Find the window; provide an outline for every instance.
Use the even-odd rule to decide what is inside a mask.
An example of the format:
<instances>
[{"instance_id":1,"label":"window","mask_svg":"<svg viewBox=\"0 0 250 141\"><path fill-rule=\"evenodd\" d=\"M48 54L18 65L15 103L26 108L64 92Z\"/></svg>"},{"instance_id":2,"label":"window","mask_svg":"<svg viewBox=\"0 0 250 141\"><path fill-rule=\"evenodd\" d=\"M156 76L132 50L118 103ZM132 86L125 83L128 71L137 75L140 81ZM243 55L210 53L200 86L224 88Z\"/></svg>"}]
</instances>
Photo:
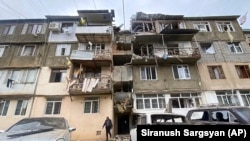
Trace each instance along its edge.
<instances>
[{"instance_id":1,"label":"window","mask_svg":"<svg viewBox=\"0 0 250 141\"><path fill-rule=\"evenodd\" d=\"M37 34L41 33L42 27L44 25L40 24L29 24L28 27L27 34Z\"/></svg>"},{"instance_id":2,"label":"window","mask_svg":"<svg viewBox=\"0 0 250 141\"><path fill-rule=\"evenodd\" d=\"M241 97L243 101L244 106L250 106L250 91L248 90L240 90L240 92L239 90Z\"/></svg>"},{"instance_id":3,"label":"window","mask_svg":"<svg viewBox=\"0 0 250 141\"><path fill-rule=\"evenodd\" d=\"M201 48L203 53L208 54L214 54L215 52L213 45L214 44L208 43L200 43Z\"/></svg>"},{"instance_id":4,"label":"window","mask_svg":"<svg viewBox=\"0 0 250 141\"><path fill-rule=\"evenodd\" d=\"M9 106L9 102L11 101L7 100L0 100L0 116L6 116L7 114L7 113Z\"/></svg>"},{"instance_id":5,"label":"window","mask_svg":"<svg viewBox=\"0 0 250 141\"><path fill-rule=\"evenodd\" d=\"M175 108L190 108L197 107L201 105L201 96L199 94L195 93L178 93L176 94L171 94L171 99L170 99L172 102L172 107Z\"/></svg>"},{"instance_id":6,"label":"window","mask_svg":"<svg viewBox=\"0 0 250 141\"><path fill-rule=\"evenodd\" d=\"M24 46L20 49L18 54L21 56L34 56L35 54L36 46L34 45L26 45Z\"/></svg>"},{"instance_id":7,"label":"window","mask_svg":"<svg viewBox=\"0 0 250 141\"><path fill-rule=\"evenodd\" d=\"M250 78L250 73L249 66L247 65L236 65L235 67L238 75L240 79L241 78Z\"/></svg>"},{"instance_id":8,"label":"window","mask_svg":"<svg viewBox=\"0 0 250 141\"><path fill-rule=\"evenodd\" d=\"M217 27L220 32L224 32L228 30L231 32L235 30L234 29L231 23L232 22L216 22Z\"/></svg>"},{"instance_id":9,"label":"window","mask_svg":"<svg viewBox=\"0 0 250 141\"><path fill-rule=\"evenodd\" d=\"M99 98L97 97L85 97L84 104L84 113L98 113L99 111Z\"/></svg>"},{"instance_id":10,"label":"window","mask_svg":"<svg viewBox=\"0 0 250 141\"><path fill-rule=\"evenodd\" d=\"M50 82L64 82L66 77L66 74L67 70L65 69L52 69L51 75L50 78Z\"/></svg>"},{"instance_id":11,"label":"window","mask_svg":"<svg viewBox=\"0 0 250 141\"><path fill-rule=\"evenodd\" d=\"M0 57L2 57L6 46L4 45L0 45Z\"/></svg>"},{"instance_id":12,"label":"window","mask_svg":"<svg viewBox=\"0 0 250 141\"><path fill-rule=\"evenodd\" d=\"M71 45L69 44L58 44L56 50L55 56L68 56L70 53Z\"/></svg>"},{"instance_id":13,"label":"window","mask_svg":"<svg viewBox=\"0 0 250 141\"><path fill-rule=\"evenodd\" d=\"M62 23L61 28L61 33L68 33L66 34L71 33L72 33L73 29L73 23Z\"/></svg>"},{"instance_id":14,"label":"window","mask_svg":"<svg viewBox=\"0 0 250 141\"><path fill-rule=\"evenodd\" d=\"M174 78L177 79L191 79L190 73L189 70L188 65L173 65L172 69L173 67Z\"/></svg>"},{"instance_id":15,"label":"window","mask_svg":"<svg viewBox=\"0 0 250 141\"><path fill-rule=\"evenodd\" d=\"M85 77L91 78L89 77L96 77L94 78L98 77L97 78L101 77L101 68L99 67L93 68L87 67L85 71Z\"/></svg>"},{"instance_id":16,"label":"window","mask_svg":"<svg viewBox=\"0 0 250 141\"><path fill-rule=\"evenodd\" d=\"M211 79L225 79L225 76L223 70L222 71L222 66L208 66L208 69L210 76Z\"/></svg>"},{"instance_id":17,"label":"window","mask_svg":"<svg viewBox=\"0 0 250 141\"><path fill-rule=\"evenodd\" d=\"M47 98L46 107L46 109L45 114L48 115L53 115L60 114L62 99L60 98Z\"/></svg>"},{"instance_id":18,"label":"window","mask_svg":"<svg viewBox=\"0 0 250 141\"><path fill-rule=\"evenodd\" d=\"M237 96L236 95L235 91L216 91L217 98L220 105L237 105L239 106L240 104Z\"/></svg>"},{"instance_id":19,"label":"window","mask_svg":"<svg viewBox=\"0 0 250 141\"><path fill-rule=\"evenodd\" d=\"M19 100L18 99L17 104L15 112L15 115L25 115L26 113L28 102L28 100Z\"/></svg>"},{"instance_id":20,"label":"window","mask_svg":"<svg viewBox=\"0 0 250 141\"><path fill-rule=\"evenodd\" d=\"M37 73L37 69L31 69L23 70L19 69L21 70L10 70L10 73L8 78L10 78L10 79L15 81L15 83L20 83L18 84L25 83L34 83L36 80Z\"/></svg>"},{"instance_id":21,"label":"window","mask_svg":"<svg viewBox=\"0 0 250 141\"><path fill-rule=\"evenodd\" d=\"M140 72L141 80L156 80L157 79L157 75L156 68L155 66L143 66L140 68Z\"/></svg>"},{"instance_id":22,"label":"window","mask_svg":"<svg viewBox=\"0 0 250 141\"><path fill-rule=\"evenodd\" d=\"M243 53L243 51L240 45L240 43L235 43L237 42L233 43L228 43L228 47L231 53Z\"/></svg>"},{"instance_id":23,"label":"window","mask_svg":"<svg viewBox=\"0 0 250 141\"><path fill-rule=\"evenodd\" d=\"M5 27L3 33L3 34L8 35L13 34L14 31L16 26L14 25L5 25Z\"/></svg>"},{"instance_id":24,"label":"window","mask_svg":"<svg viewBox=\"0 0 250 141\"><path fill-rule=\"evenodd\" d=\"M166 106L165 97L161 94L137 94L136 97L136 108L139 109L155 109L166 108Z\"/></svg>"},{"instance_id":25,"label":"window","mask_svg":"<svg viewBox=\"0 0 250 141\"><path fill-rule=\"evenodd\" d=\"M198 21L193 23L194 28L200 30L200 32L210 32L211 30L210 26L208 22L200 22Z\"/></svg>"}]
</instances>

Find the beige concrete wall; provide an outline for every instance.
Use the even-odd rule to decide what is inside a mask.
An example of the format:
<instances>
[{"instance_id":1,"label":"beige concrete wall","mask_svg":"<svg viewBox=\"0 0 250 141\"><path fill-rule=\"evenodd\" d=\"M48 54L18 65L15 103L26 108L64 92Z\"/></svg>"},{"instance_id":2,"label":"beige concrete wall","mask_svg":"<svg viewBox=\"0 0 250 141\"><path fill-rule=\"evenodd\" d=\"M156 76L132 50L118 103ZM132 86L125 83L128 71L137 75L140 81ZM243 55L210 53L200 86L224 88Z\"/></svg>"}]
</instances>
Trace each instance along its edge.
<instances>
[{"instance_id":1,"label":"beige concrete wall","mask_svg":"<svg viewBox=\"0 0 250 141\"><path fill-rule=\"evenodd\" d=\"M201 86L203 90L217 90L236 89L249 89L250 79L240 79L237 74L235 67L235 65L249 65L249 63L198 63L198 67L201 78ZM207 66L209 65L221 65L223 69L226 79L210 79L210 77Z\"/></svg>"}]
</instances>

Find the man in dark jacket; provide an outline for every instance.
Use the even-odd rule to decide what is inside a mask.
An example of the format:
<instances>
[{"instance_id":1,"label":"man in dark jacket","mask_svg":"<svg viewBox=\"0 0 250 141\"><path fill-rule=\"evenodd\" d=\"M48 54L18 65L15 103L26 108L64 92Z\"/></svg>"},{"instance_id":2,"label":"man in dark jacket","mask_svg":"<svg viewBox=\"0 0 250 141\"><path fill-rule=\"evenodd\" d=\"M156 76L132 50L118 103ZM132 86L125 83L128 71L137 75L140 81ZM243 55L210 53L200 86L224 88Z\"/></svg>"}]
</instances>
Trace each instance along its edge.
<instances>
[{"instance_id":1,"label":"man in dark jacket","mask_svg":"<svg viewBox=\"0 0 250 141\"><path fill-rule=\"evenodd\" d=\"M110 117L107 117L103 125L103 129L105 126L106 132L106 141L108 141L108 136L109 134L111 139L111 132L110 131L112 128L113 127L111 119L108 118Z\"/></svg>"}]
</instances>

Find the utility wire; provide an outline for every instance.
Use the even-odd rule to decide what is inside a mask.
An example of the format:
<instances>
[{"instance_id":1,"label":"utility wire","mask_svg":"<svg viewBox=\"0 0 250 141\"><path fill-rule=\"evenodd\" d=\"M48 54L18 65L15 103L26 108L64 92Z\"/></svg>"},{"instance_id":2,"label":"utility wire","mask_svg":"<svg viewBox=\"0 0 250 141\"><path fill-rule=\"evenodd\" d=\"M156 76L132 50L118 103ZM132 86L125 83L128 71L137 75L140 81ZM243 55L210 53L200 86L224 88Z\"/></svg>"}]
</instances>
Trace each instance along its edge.
<instances>
[{"instance_id":1,"label":"utility wire","mask_svg":"<svg viewBox=\"0 0 250 141\"><path fill-rule=\"evenodd\" d=\"M14 8L12 8L3 1L5 0L2 0L2 4L5 5L5 6L13 11L14 11L20 15L21 16L27 19L28 19L28 18L19 12Z\"/></svg>"},{"instance_id":2,"label":"utility wire","mask_svg":"<svg viewBox=\"0 0 250 141\"><path fill-rule=\"evenodd\" d=\"M96 7L95 0L92 0L95 8L96 10Z\"/></svg>"}]
</instances>

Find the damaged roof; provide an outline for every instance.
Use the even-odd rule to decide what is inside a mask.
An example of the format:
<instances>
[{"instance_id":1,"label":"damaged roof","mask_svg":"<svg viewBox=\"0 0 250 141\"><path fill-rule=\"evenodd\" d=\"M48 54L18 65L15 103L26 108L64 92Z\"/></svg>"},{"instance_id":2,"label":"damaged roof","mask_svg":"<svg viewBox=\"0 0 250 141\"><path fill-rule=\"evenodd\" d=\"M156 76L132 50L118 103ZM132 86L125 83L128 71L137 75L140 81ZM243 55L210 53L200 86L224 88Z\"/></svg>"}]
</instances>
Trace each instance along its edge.
<instances>
[{"instance_id":1,"label":"damaged roof","mask_svg":"<svg viewBox=\"0 0 250 141\"><path fill-rule=\"evenodd\" d=\"M182 15L172 15L156 14L148 14L141 12L137 12L135 16L136 17L132 17L132 20L137 20L135 21L142 20L178 20L183 19L184 16Z\"/></svg>"}]
</instances>

